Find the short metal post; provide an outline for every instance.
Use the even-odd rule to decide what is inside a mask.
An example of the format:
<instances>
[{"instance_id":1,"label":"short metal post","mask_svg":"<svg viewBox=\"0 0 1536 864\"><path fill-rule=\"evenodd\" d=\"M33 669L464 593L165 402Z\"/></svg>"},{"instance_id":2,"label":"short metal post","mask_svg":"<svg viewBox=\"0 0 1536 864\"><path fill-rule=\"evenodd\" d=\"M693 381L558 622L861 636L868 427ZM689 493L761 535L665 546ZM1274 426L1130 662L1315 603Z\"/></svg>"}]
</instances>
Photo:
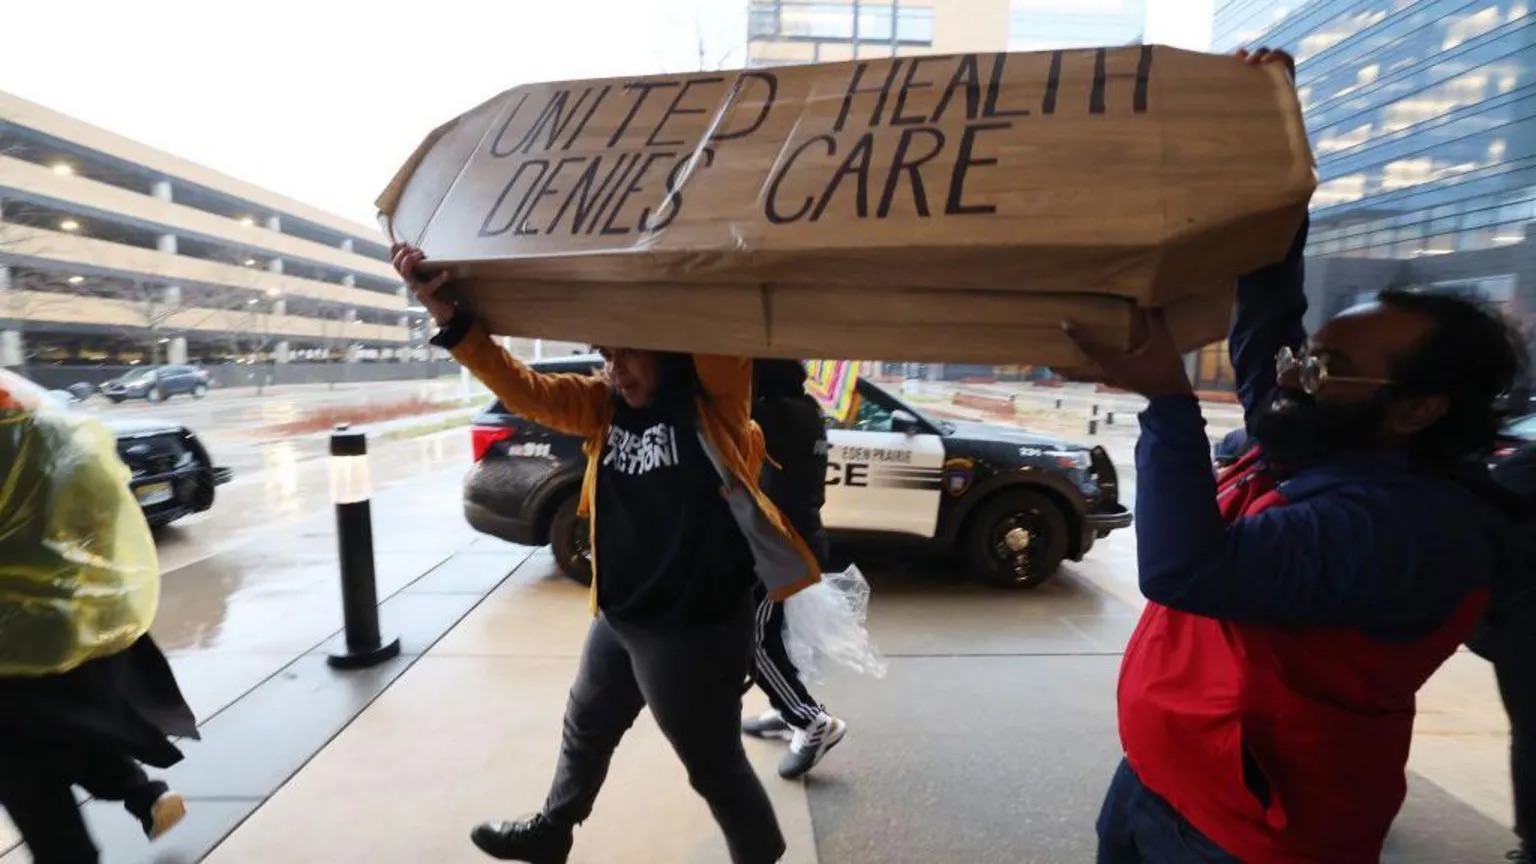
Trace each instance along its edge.
<instances>
[{"instance_id":1,"label":"short metal post","mask_svg":"<svg viewBox=\"0 0 1536 864\"><path fill-rule=\"evenodd\" d=\"M336 511L346 649L344 653L329 655L328 665L340 669L367 668L394 658L401 652L398 638L383 644L380 627L371 520L371 484L365 434L342 424L335 428L330 440L330 474L332 498Z\"/></svg>"},{"instance_id":2,"label":"short metal post","mask_svg":"<svg viewBox=\"0 0 1536 864\"><path fill-rule=\"evenodd\" d=\"M1111 411L1105 413L1105 425L1114 425L1114 413Z\"/></svg>"},{"instance_id":3,"label":"short metal post","mask_svg":"<svg viewBox=\"0 0 1536 864\"><path fill-rule=\"evenodd\" d=\"M1095 436L1098 430L1098 421L1091 419L1088 424L1088 435Z\"/></svg>"},{"instance_id":4,"label":"short metal post","mask_svg":"<svg viewBox=\"0 0 1536 864\"><path fill-rule=\"evenodd\" d=\"M1063 401L1060 397L1055 400L1055 409L1060 410L1062 407Z\"/></svg>"},{"instance_id":5,"label":"short metal post","mask_svg":"<svg viewBox=\"0 0 1536 864\"><path fill-rule=\"evenodd\" d=\"M1096 403L1092 405L1091 413L1093 417L1097 417L1099 413L1100 406Z\"/></svg>"}]
</instances>

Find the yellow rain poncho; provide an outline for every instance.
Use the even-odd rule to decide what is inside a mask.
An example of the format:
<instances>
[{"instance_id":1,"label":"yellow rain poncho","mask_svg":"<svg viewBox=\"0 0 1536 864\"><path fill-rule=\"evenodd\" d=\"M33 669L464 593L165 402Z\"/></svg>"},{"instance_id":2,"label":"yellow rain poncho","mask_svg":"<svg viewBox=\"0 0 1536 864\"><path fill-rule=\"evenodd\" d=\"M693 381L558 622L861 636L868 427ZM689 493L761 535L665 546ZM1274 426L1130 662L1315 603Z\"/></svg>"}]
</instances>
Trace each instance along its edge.
<instances>
[{"instance_id":1,"label":"yellow rain poncho","mask_svg":"<svg viewBox=\"0 0 1536 864\"><path fill-rule=\"evenodd\" d=\"M98 421L55 402L44 390L16 375L0 369L0 677L60 675L90 660L124 651L147 632L156 612L160 587L156 549L148 524L128 487L129 471L117 455L115 435Z\"/></svg>"}]
</instances>

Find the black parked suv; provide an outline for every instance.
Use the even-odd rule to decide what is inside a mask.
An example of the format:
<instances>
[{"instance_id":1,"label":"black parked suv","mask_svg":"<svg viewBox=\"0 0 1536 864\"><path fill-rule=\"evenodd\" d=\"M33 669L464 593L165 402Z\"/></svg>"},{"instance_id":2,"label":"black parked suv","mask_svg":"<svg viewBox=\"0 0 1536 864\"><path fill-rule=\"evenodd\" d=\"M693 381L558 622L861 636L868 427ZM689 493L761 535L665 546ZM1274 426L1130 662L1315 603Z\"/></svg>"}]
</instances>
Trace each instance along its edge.
<instances>
[{"instance_id":1,"label":"black parked suv","mask_svg":"<svg viewBox=\"0 0 1536 864\"><path fill-rule=\"evenodd\" d=\"M215 488L233 480L233 469L216 465L198 436L185 426L168 422L95 415L114 435L119 456L131 472L129 486L151 526L160 528L188 515L209 510L215 499ZM70 409L81 400L70 391L49 391L49 395L65 408Z\"/></svg>"},{"instance_id":2,"label":"black parked suv","mask_svg":"<svg viewBox=\"0 0 1536 864\"><path fill-rule=\"evenodd\" d=\"M151 402L159 402L176 395L185 394L200 399L208 392L209 375L205 370L183 365L164 366L140 368L105 383L100 387L100 392L115 404L125 400L141 398Z\"/></svg>"},{"instance_id":3,"label":"black parked suv","mask_svg":"<svg viewBox=\"0 0 1536 864\"><path fill-rule=\"evenodd\" d=\"M231 468L216 466L199 439L191 430L179 425L108 417L102 417L103 422L116 434L118 453L132 473L130 487L151 525L157 527L169 524L185 516L211 509L215 497L215 487L229 482L234 477Z\"/></svg>"},{"instance_id":4,"label":"black parked suv","mask_svg":"<svg viewBox=\"0 0 1536 864\"><path fill-rule=\"evenodd\" d=\"M845 425L829 421L830 460L823 520L834 537L879 537L882 541L903 540L962 553L976 576L999 586L1029 588L1049 580L1063 559L1082 560L1097 539L1132 523L1131 513L1119 504L1117 472L1102 447L1091 448L1009 426L930 419L869 379L858 380L858 407ZM585 462L581 441L510 414L496 402L477 417L472 432L474 464L463 483L466 520L477 530L521 545L551 545L564 574L583 582L591 581L587 528L575 513ZM588 355L532 363L540 372L593 373L602 361Z\"/></svg>"}]
</instances>

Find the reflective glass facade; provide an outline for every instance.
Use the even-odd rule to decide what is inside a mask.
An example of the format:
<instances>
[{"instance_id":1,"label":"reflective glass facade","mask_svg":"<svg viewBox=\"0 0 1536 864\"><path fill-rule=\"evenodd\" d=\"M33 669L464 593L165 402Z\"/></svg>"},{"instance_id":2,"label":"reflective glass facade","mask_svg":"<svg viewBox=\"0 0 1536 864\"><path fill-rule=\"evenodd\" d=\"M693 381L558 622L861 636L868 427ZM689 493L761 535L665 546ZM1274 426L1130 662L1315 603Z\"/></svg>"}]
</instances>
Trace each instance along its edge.
<instances>
[{"instance_id":1,"label":"reflective glass facade","mask_svg":"<svg viewBox=\"0 0 1536 864\"><path fill-rule=\"evenodd\" d=\"M1307 250L1307 289L1312 305L1308 322L1311 327L1388 286L1468 290L1497 303L1530 335L1536 335L1536 233L1527 228L1536 216L1536 25L1527 0L1228 0L1218 4L1213 40L1215 52L1264 45L1293 52L1299 64L1295 77L1318 165L1318 191L1312 201L1312 242ZM1201 377L1229 378L1230 370L1214 357L1200 357Z\"/></svg>"},{"instance_id":2,"label":"reflective glass facade","mask_svg":"<svg viewBox=\"0 0 1536 864\"><path fill-rule=\"evenodd\" d=\"M1213 38L1215 51L1262 45L1292 50L1299 62L1297 83L1315 153L1320 185L1314 199L1308 274L1311 327L1386 286L1471 290L1495 302L1530 335L1536 335L1536 234L1529 227L1536 215L1536 20L1525 0L1226 0L1218 3ZM1197 365L1203 386L1230 384L1222 348L1205 351Z\"/></svg>"},{"instance_id":3,"label":"reflective glass facade","mask_svg":"<svg viewBox=\"0 0 1536 864\"><path fill-rule=\"evenodd\" d=\"M1010 7L1010 50L1024 51L1113 46L1140 43L1145 29L1147 0L1012 0Z\"/></svg>"},{"instance_id":4,"label":"reflective glass facade","mask_svg":"<svg viewBox=\"0 0 1536 864\"><path fill-rule=\"evenodd\" d=\"M897 56L932 49L935 37L935 10L931 1L913 0L749 0L749 66L763 66Z\"/></svg>"}]
</instances>

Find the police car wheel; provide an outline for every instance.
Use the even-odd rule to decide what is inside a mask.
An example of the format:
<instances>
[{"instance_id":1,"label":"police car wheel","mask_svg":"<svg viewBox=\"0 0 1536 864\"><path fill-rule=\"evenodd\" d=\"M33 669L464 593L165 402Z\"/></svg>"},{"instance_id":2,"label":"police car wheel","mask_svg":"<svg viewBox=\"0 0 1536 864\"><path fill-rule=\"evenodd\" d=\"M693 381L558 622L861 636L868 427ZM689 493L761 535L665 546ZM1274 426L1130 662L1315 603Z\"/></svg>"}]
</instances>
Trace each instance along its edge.
<instances>
[{"instance_id":1,"label":"police car wheel","mask_svg":"<svg viewBox=\"0 0 1536 864\"><path fill-rule=\"evenodd\" d=\"M590 553L590 535L587 520L578 516L579 494L573 493L560 503L551 521L550 532L550 543L559 568L564 575L583 585L590 585L592 580L592 567Z\"/></svg>"},{"instance_id":2,"label":"police car wheel","mask_svg":"<svg viewBox=\"0 0 1536 864\"><path fill-rule=\"evenodd\" d=\"M965 541L965 551L976 576L994 586L1010 588L1033 588L1049 580L1065 557L1068 545L1068 521L1060 506L1045 494L1027 489L998 492L983 503L971 519Z\"/></svg>"}]
</instances>

